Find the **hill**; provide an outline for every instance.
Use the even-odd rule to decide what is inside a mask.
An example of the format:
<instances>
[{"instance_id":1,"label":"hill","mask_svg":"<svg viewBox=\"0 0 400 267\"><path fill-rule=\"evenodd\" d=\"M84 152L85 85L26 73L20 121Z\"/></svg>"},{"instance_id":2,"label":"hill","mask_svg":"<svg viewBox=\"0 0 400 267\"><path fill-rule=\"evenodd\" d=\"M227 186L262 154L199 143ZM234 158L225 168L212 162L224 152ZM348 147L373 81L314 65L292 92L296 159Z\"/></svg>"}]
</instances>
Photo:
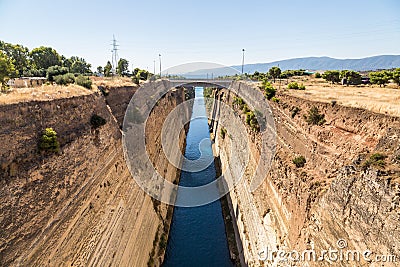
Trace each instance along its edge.
<instances>
[{"instance_id":1,"label":"hill","mask_svg":"<svg viewBox=\"0 0 400 267\"><path fill-rule=\"evenodd\" d=\"M357 59L338 59L327 57L313 57L297 58L277 61L266 63L246 64L244 67L244 72L248 73L252 73L256 71L265 72L274 66L279 66L282 70L295 69L318 70L348 69L350 70L361 71L396 68L400 67L400 55L381 55ZM185 76L196 77L204 76L204 74L213 73L213 76L229 75L233 75L241 72L241 65L221 68L205 69L195 71L187 73Z\"/></svg>"}]
</instances>

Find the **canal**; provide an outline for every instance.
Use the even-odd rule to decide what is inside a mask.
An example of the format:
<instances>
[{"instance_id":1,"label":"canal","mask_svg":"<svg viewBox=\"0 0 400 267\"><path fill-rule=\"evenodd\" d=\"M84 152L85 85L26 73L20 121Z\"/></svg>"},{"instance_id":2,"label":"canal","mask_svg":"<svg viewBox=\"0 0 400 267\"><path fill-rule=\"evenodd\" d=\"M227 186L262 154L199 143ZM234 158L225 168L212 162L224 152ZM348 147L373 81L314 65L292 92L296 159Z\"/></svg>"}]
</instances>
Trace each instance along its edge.
<instances>
[{"instance_id":1,"label":"canal","mask_svg":"<svg viewBox=\"0 0 400 267\"><path fill-rule=\"evenodd\" d=\"M218 200L203 206L195 207L175 207L164 261L163 267L191 266L216 266L220 267L229 266L233 266L230 258L220 201ZM202 87L195 87L195 98L189 130L186 143L185 157L192 160L199 159L200 155L213 158L212 148L210 142L206 142L210 137L206 113ZM211 163L207 168L201 171L195 172L182 171L179 185L190 187L198 186L206 184L214 180L216 175L214 163ZM179 198L179 189L178 191L178 200Z\"/></svg>"}]
</instances>

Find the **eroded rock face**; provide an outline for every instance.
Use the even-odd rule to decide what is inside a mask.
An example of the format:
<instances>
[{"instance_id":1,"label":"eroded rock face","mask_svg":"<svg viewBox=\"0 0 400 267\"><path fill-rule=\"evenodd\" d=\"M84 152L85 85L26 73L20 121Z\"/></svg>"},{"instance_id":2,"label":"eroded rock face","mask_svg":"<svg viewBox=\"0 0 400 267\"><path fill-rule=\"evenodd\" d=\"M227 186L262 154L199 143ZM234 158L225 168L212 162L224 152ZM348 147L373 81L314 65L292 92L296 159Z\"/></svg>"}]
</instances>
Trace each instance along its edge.
<instances>
[{"instance_id":1,"label":"eroded rock face","mask_svg":"<svg viewBox=\"0 0 400 267\"><path fill-rule=\"evenodd\" d=\"M96 93L89 95L49 101L24 103L0 106L0 165L1 169L0 180L1 186L0 195L2 202L0 209L0 265L5 266L21 265L28 266L131 266L160 265L163 257L164 249L159 243L161 235L168 236L172 210L163 204L156 203L140 189L130 175L123 156L120 126L110 110L117 110L119 121L125 104L118 103L117 98L126 102L125 95L133 95L125 87L121 96L118 89L110 91L108 98L111 109L107 106L103 95ZM149 144L149 152L156 168L162 170L167 180L174 181L179 178L179 173L160 152L160 128L154 126L149 133L155 141ZM149 118L149 124L160 125L171 110L185 99L184 91L177 91L171 96L162 99ZM61 147L60 154L39 154L37 148L40 132L50 126L57 132ZM92 114L97 114L106 119L107 123L98 129L93 129L89 122ZM179 139L180 149L184 150L185 132Z\"/></svg>"},{"instance_id":2,"label":"eroded rock face","mask_svg":"<svg viewBox=\"0 0 400 267\"><path fill-rule=\"evenodd\" d=\"M347 244L346 249L364 251L368 249L373 252L371 259L377 254L386 254L395 255L399 262L400 231L397 226L400 219L399 207L400 131L400 118L375 113L365 110L341 106L334 103L313 102L282 93L278 95L279 103L270 102L275 120L277 135L277 150L270 170L266 175L264 182L255 192L249 193L245 186L240 186L229 192L244 248L244 254L249 265L266 265L274 261L259 260L259 252L266 246L270 251L281 249L288 251L310 249L319 251L331 248L338 249L337 240L344 239ZM260 137L248 127L250 138L250 148L252 153L244 181L251 178L260 155ZM215 134L216 151L221 158L222 168L229 168L229 143ZM315 105L327 120L323 126L309 125L303 117ZM365 163L373 153L380 153L386 156L386 167L368 166ZM235 94L222 90L217 97L232 106ZM300 155L304 156L307 162L303 168L297 168L291 160ZM340 261L334 262L339 266L370 264L362 259L360 263ZM319 262L298 262L300 266L309 264L317 266L329 265L328 260ZM252 90L249 85L241 83L241 90ZM245 116L239 110L237 115L242 117L245 124ZM221 129L214 129L214 133L219 133ZM234 170L227 175L235 176ZM384 266L395 266L389 262ZM284 266L289 263L281 262ZM237 82L232 86L239 86Z\"/></svg>"}]
</instances>

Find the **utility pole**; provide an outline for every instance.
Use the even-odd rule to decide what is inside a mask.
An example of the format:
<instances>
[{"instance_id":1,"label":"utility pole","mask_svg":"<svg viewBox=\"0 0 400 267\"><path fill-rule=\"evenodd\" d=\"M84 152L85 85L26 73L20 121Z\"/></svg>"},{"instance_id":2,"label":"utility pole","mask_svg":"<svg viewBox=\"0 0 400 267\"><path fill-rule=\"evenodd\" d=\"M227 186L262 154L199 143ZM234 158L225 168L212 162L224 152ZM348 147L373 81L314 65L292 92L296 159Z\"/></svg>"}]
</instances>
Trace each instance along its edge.
<instances>
[{"instance_id":1,"label":"utility pole","mask_svg":"<svg viewBox=\"0 0 400 267\"><path fill-rule=\"evenodd\" d=\"M153 64L154 70L153 71L153 75L157 75L155 74L156 72L156 60L153 60Z\"/></svg>"},{"instance_id":2,"label":"utility pole","mask_svg":"<svg viewBox=\"0 0 400 267\"><path fill-rule=\"evenodd\" d=\"M160 72L160 78L161 80L162 69L161 65L162 67L161 62L161 54L159 54L159 58Z\"/></svg>"},{"instance_id":3,"label":"utility pole","mask_svg":"<svg viewBox=\"0 0 400 267\"><path fill-rule=\"evenodd\" d=\"M241 73L243 76L244 70L244 56L245 52L244 54L245 50L246 49L242 49L242 64Z\"/></svg>"},{"instance_id":4,"label":"utility pole","mask_svg":"<svg viewBox=\"0 0 400 267\"><path fill-rule=\"evenodd\" d=\"M116 70L118 62L118 55L117 50L118 52L118 47L117 40L116 40L114 35L113 34L112 47L112 70L113 76L116 75Z\"/></svg>"}]
</instances>

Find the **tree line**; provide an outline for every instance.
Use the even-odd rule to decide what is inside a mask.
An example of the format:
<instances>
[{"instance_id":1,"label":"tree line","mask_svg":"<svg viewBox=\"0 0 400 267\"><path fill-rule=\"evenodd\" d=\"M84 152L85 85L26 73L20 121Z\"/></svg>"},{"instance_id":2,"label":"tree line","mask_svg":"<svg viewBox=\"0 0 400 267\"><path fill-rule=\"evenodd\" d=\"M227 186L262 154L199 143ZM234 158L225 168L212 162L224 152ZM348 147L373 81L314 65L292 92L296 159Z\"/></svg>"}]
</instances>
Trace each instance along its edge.
<instances>
[{"instance_id":1,"label":"tree line","mask_svg":"<svg viewBox=\"0 0 400 267\"><path fill-rule=\"evenodd\" d=\"M73 56L69 58L59 54L56 50L50 47L42 46L30 50L22 45L18 44L13 44L0 41L0 82L3 91L7 86L7 82L10 78L29 77L46 77L49 82L55 82L58 84L64 84L75 83L90 89L91 87L91 80L84 76L92 75L91 66L84 58Z\"/></svg>"},{"instance_id":2,"label":"tree line","mask_svg":"<svg viewBox=\"0 0 400 267\"><path fill-rule=\"evenodd\" d=\"M61 55L54 49L50 47L40 46L29 51L29 49L19 44L13 44L0 41L0 50L2 61L8 60L7 64L12 65L9 69L12 69L9 74L10 78L15 78L24 76L27 77L46 77L49 68L57 66L66 70L70 73L88 75L92 74L91 68L91 64L87 63L85 59L80 57L74 56L67 58L63 55Z\"/></svg>"},{"instance_id":3,"label":"tree line","mask_svg":"<svg viewBox=\"0 0 400 267\"><path fill-rule=\"evenodd\" d=\"M95 75L110 77L115 74L122 76L132 77L133 82L138 84L140 80L148 80L153 74L145 70L136 68L130 72L128 68L129 64L128 60L121 58L119 60L114 73L112 65L109 60L104 67L100 66L97 67L97 72L93 73L91 69L91 64L87 62L84 58L75 56L68 58L60 54L54 49L50 47L42 46L30 50L24 45L7 43L0 40L0 85L3 91L7 86L8 79L23 77L46 77L49 82L55 82L58 84L65 85L74 82L87 88L91 88L91 80L86 76Z\"/></svg>"},{"instance_id":4,"label":"tree line","mask_svg":"<svg viewBox=\"0 0 400 267\"><path fill-rule=\"evenodd\" d=\"M355 71L349 70L344 70L340 71L336 70L330 70L324 72L321 76L327 81L333 83L331 84L338 83L343 79L346 79L346 83L350 85L357 85L362 83L362 77L360 73ZM374 71L368 73L369 81L372 84L376 84L380 86L386 86L391 80L398 85L400 85L400 68L395 68L397 69L389 70Z\"/></svg>"},{"instance_id":5,"label":"tree line","mask_svg":"<svg viewBox=\"0 0 400 267\"><path fill-rule=\"evenodd\" d=\"M321 73L316 73L313 75L317 78L323 78L327 81L333 83L331 84L340 83L344 79L347 85L358 85L363 83L362 76L359 72L351 70L328 70L320 74ZM274 83L276 79L286 79L294 76L298 76L311 75L311 73L303 69L297 70L288 70L282 71L279 67L274 67L270 68L266 73L256 71L252 74L246 74L247 77L253 80L263 81L266 80L273 80ZM385 70L369 72L368 74L369 82L372 84L376 84L381 86L385 86L387 84L391 81L395 83L400 86L400 67L392 70Z\"/></svg>"}]
</instances>

